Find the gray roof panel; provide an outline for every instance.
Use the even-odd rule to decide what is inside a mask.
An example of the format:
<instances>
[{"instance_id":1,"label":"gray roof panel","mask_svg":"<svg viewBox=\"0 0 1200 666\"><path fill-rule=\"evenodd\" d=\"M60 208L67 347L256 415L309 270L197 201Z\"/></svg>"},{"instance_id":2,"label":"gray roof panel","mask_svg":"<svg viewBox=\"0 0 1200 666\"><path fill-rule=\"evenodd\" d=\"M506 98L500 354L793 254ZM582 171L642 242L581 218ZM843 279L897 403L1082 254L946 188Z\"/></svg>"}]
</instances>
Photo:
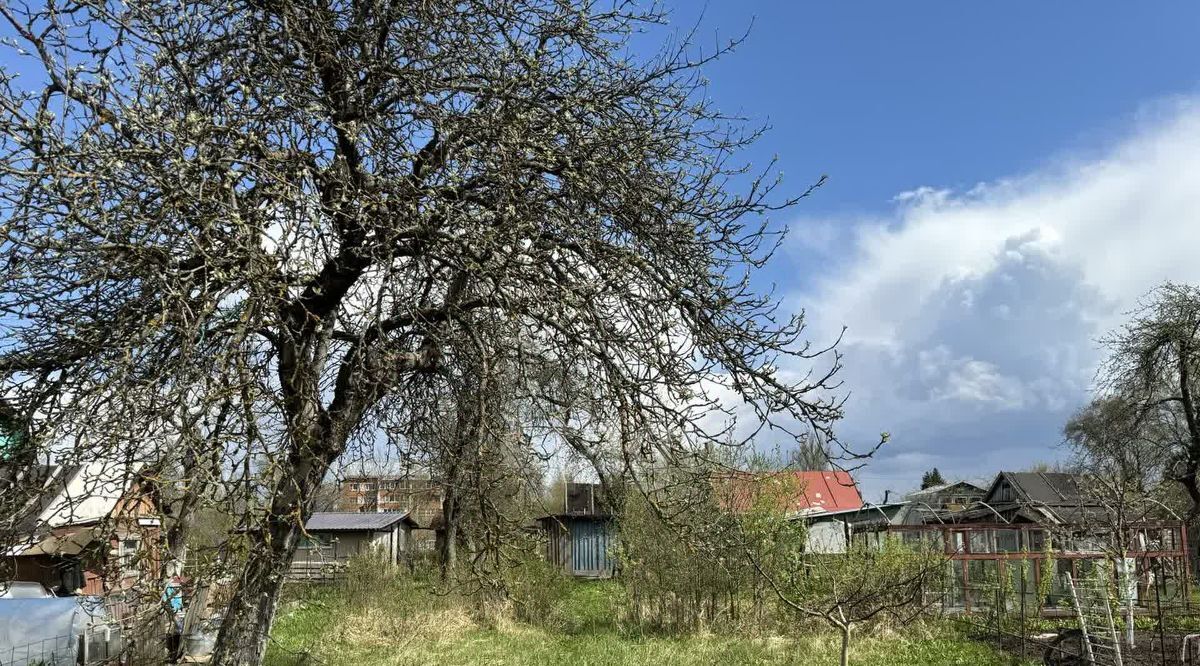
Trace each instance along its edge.
<instances>
[{"instance_id":1,"label":"gray roof panel","mask_svg":"<svg viewBox=\"0 0 1200 666\"><path fill-rule=\"evenodd\" d=\"M389 529L397 523L402 521L414 524L408 512L376 513L346 512L314 512L305 524L305 531L380 531Z\"/></svg>"},{"instance_id":2,"label":"gray roof panel","mask_svg":"<svg viewBox=\"0 0 1200 666\"><path fill-rule=\"evenodd\" d=\"M1013 483L1024 494L1027 501L1039 502L1053 506L1068 505L1077 505L1088 502L1081 489L1077 475L1066 473L1042 472L1018 472L1007 474Z\"/></svg>"}]
</instances>

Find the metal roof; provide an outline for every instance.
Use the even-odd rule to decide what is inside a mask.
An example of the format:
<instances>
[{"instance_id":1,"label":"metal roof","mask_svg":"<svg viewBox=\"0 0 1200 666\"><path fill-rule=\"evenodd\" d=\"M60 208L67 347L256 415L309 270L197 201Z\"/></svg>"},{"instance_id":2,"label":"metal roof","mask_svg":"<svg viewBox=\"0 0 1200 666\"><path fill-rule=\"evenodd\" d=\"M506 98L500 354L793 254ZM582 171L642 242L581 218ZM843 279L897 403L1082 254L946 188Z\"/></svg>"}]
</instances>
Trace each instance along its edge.
<instances>
[{"instance_id":1,"label":"metal roof","mask_svg":"<svg viewBox=\"0 0 1200 666\"><path fill-rule=\"evenodd\" d=\"M823 519L858 514L874 513L876 515L881 511L885 512L894 510L898 510L910 504L907 502L892 502L894 503L876 504L866 504L857 508L851 508L813 512L810 510L801 511L793 514L792 518L815 519Z\"/></svg>"},{"instance_id":2,"label":"metal roof","mask_svg":"<svg viewBox=\"0 0 1200 666\"><path fill-rule=\"evenodd\" d=\"M802 483L803 505L799 508L818 509L826 511L835 511L849 509L858 509L864 505L853 478L847 471L837 471L799 471L794 473Z\"/></svg>"},{"instance_id":3,"label":"metal roof","mask_svg":"<svg viewBox=\"0 0 1200 666\"><path fill-rule=\"evenodd\" d=\"M607 513L583 512L560 512L556 513L547 514L534 518L536 522L559 520L608 520L613 517Z\"/></svg>"},{"instance_id":4,"label":"metal roof","mask_svg":"<svg viewBox=\"0 0 1200 666\"><path fill-rule=\"evenodd\" d=\"M723 477L726 487L720 491L722 504L725 508L740 511L747 509L753 501L757 483L776 478L791 478L796 481L795 494L786 501L788 511L810 514L861 508L864 503L851 475L845 471L791 471L752 473L746 472L736 472Z\"/></svg>"},{"instance_id":5,"label":"metal roof","mask_svg":"<svg viewBox=\"0 0 1200 666\"><path fill-rule=\"evenodd\" d=\"M389 529L397 523L402 521L407 522L411 525L415 524L407 512L377 513L347 512L314 512L305 524L305 531L380 531Z\"/></svg>"},{"instance_id":6,"label":"metal roof","mask_svg":"<svg viewBox=\"0 0 1200 666\"><path fill-rule=\"evenodd\" d=\"M1001 472L993 484L987 495L991 496L996 487L1002 479L1007 479L1021 498L1027 502L1034 502L1054 506L1075 506L1092 503L1081 488L1081 476L1076 474L1047 472Z\"/></svg>"},{"instance_id":7,"label":"metal roof","mask_svg":"<svg viewBox=\"0 0 1200 666\"><path fill-rule=\"evenodd\" d=\"M911 492L904 495L907 497L921 497L929 495L935 495L959 486L966 486L977 491L982 495L987 490L967 481L961 481L950 482Z\"/></svg>"}]
</instances>

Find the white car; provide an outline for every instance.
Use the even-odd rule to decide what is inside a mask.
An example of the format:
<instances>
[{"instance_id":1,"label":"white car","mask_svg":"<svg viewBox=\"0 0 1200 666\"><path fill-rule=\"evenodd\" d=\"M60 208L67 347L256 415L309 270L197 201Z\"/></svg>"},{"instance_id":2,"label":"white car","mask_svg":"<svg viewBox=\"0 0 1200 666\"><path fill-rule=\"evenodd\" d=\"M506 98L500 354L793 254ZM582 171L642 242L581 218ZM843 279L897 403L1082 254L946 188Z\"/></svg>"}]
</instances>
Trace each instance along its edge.
<instances>
[{"instance_id":1,"label":"white car","mask_svg":"<svg viewBox=\"0 0 1200 666\"><path fill-rule=\"evenodd\" d=\"M7 582L0 582L0 599L25 599L52 598L54 596L45 586L38 582L32 581L9 581Z\"/></svg>"}]
</instances>

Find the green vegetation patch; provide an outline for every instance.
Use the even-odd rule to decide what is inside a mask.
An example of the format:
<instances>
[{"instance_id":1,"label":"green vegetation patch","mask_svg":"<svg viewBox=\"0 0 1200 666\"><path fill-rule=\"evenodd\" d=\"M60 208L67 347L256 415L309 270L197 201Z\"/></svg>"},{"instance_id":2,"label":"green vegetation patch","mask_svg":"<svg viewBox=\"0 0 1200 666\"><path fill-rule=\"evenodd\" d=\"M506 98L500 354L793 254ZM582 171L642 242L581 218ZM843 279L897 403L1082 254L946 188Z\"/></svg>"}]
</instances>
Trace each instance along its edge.
<instances>
[{"instance_id":1,"label":"green vegetation patch","mask_svg":"<svg viewBox=\"0 0 1200 666\"><path fill-rule=\"evenodd\" d=\"M616 618L624 590L614 582L571 583L563 596L545 607L547 617L537 624L509 619L504 608L496 609L458 595L439 593L436 585L397 577L396 581L369 589L351 582L340 586L292 588L278 615L268 653L267 666L331 665L500 664L515 666L612 666L632 664L658 664L680 666L719 664L836 664L839 644L834 634L822 633L793 636L750 636L712 632L670 635L643 634L620 628ZM970 665L1010 664L1014 661L986 645L972 642L941 626L921 627L899 634L859 637L852 646L851 663L887 666Z\"/></svg>"}]
</instances>

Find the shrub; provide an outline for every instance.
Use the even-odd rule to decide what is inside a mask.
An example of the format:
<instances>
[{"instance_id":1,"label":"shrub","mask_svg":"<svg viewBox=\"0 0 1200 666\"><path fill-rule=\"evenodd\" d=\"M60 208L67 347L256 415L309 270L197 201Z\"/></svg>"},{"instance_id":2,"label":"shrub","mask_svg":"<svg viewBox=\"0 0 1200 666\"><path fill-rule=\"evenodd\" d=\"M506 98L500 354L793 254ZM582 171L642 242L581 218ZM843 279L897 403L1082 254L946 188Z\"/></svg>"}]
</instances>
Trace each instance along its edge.
<instances>
[{"instance_id":1,"label":"shrub","mask_svg":"<svg viewBox=\"0 0 1200 666\"><path fill-rule=\"evenodd\" d=\"M397 584L401 573L398 568L381 550L371 549L366 552L355 555L348 560L344 576L340 584L351 604L361 606L370 604L377 596L389 594Z\"/></svg>"},{"instance_id":2,"label":"shrub","mask_svg":"<svg viewBox=\"0 0 1200 666\"><path fill-rule=\"evenodd\" d=\"M551 629L559 629L562 622L560 607L570 593L573 580L560 568L535 555L531 555L509 570L505 584L509 598L512 602L516 619Z\"/></svg>"}]
</instances>

